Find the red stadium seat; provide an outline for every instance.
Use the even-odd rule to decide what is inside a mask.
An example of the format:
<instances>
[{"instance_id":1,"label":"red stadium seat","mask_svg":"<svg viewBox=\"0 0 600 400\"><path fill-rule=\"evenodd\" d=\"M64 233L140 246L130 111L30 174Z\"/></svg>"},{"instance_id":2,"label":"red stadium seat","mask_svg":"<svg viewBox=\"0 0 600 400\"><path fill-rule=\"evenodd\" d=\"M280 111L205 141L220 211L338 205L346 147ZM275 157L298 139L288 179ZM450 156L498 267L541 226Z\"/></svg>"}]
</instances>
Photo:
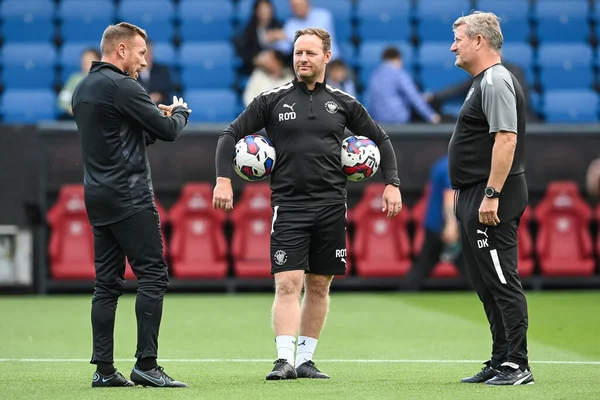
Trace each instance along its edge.
<instances>
[{"instance_id":1,"label":"red stadium seat","mask_svg":"<svg viewBox=\"0 0 600 400\"><path fill-rule=\"evenodd\" d=\"M227 253L227 244L223 229L223 225L226 218L224 211L215 211L212 207L212 186L207 183L190 183L183 186L179 199L170 210L169 219L172 229L172 236L169 249L171 255L173 276L177 278L187 279L200 278L222 278L226 276L228 270Z\"/></svg>"},{"instance_id":2,"label":"red stadium seat","mask_svg":"<svg viewBox=\"0 0 600 400\"><path fill-rule=\"evenodd\" d=\"M424 242L425 234L424 223L430 191L430 183L426 183L422 196L412 208L411 217L415 227L415 236L413 242L412 251L415 256L419 255ZM431 273L431 277L436 278L451 278L460 276L460 273L455 265L450 262L439 262L435 267Z\"/></svg>"},{"instance_id":3,"label":"red stadium seat","mask_svg":"<svg viewBox=\"0 0 600 400\"><path fill-rule=\"evenodd\" d=\"M389 220L381 210L381 198L384 188L384 184L371 184L366 186L362 199L352 211L352 218L355 228L355 236L353 246L353 250L355 257L355 268L358 275L364 277L400 277L406 274L411 264L411 246L406 227L409 211L405 206L401 212L395 219Z\"/></svg>"},{"instance_id":4,"label":"red stadium seat","mask_svg":"<svg viewBox=\"0 0 600 400\"><path fill-rule=\"evenodd\" d=\"M83 185L65 185L60 190L57 201L48 212L47 220L51 228L49 248L50 274L52 278L64 280L73 279L95 279L93 240L93 232L87 216L85 207Z\"/></svg>"},{"instance_id":5,"label":"red stadium seat","mask_svg":"<svg viewBox=\"0 0 600 400\"><path fill-rule=\"evenodd\" d=\"M586 276L594 274L595 262L593 258L593 247L589 224L592 218L592 210L580 195L577 185L573 182L565 181L557 181L549 184L544 197L535 209L535 217L539 228L536 243L536 248L539 259L542 274L548 276Z\"/></svg>"},{"instance_id":6,"label":"red stadium seat","mask_svg":"<svg viewBox=\"0 0 600 400\"><path fill-rule=\"evenodd\" d=\"M268 183L252 183L245 185L241 198L232 211L231 218L234 228L232 242L232 252L234 267L235 276L246 278L271 277L270 244L272 213L270 202L271 191Z\"/></svg>"},{"instance_id":7,"label":"red stadium seat","mask_svg":"<svg viewBox=\"0 0 600 400\"><path fill-rule=\"evenodd\" d=\"M525 210L521 219L518 231L518 272L521 277L527 277L532 275L534 269L533 250L534 250L533 241L530 231L529 226L532 217L529 205Z\"/></svg>"},{"instance_id":8,"label":"red stadium seat","mask_svg":"<svg viewBox=\"0 0 600 400\"><path fill-rule=\"evenodd\" d=\"M163 240L163 256L167 256L168 250L167 252L168 246L166 241L165 230L165 226L168 222L168 216L167 212L164 207L160 204L155 197L155 204L160 217L161 225L161 233ZM132 270L130 265L127 260L125 273L124 275L127 280L132 280L136 279L136 277Z\"/></svg>"}]
</instances>

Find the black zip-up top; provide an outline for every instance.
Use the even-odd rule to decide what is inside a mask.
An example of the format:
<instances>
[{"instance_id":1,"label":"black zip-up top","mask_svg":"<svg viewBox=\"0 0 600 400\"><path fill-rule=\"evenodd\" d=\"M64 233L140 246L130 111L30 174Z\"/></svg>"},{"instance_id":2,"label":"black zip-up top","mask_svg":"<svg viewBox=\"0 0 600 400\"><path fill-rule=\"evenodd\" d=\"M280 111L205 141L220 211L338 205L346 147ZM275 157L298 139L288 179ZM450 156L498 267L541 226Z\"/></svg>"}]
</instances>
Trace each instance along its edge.
<instances>
[{"instance_id":1,"label":"black zip-up top","mask_svg":"<svg viewBox=\"0 0 600 400\"><path fill-rule=\"evenodd\" d=\"M235 143L246 135L255 133L264 128L276 151L276 162L271 176L272 206L282 204L304 206L309 205L314 206L345 203L347 177L342 170L341 159L341 146L346 127L355 134L369 137L378 145L381 156L380 166L386 184L400 185L397 170L396 156L388 136L379 125L374 122L366 110L355 98L340 90L319 82L311 92L304 82L295 80L287 84L265 92L257 97L220 136L217 147L216 164L217 177L231 177Z\"/></svg>"},{"instance_id":2,"label":"black zip-up top","mask_svg":"<svg viewBox=\"0 0 600 400\"><path fill-rule=\"evenodd\" d=\"M84 168L84 194L87 213L91 224L97 226L106 225L123 219L139 211L155 206L150 167L145 147L156 140L173 141L178 137L187 124L189 113L184 107L175 107L171 117L166 117L151 100L144 88L135 80L112 64L103 62L94 62L88 75L81 80L74 92L72 99L73 112L80 136Z\"/></svg>"}]
</instances>

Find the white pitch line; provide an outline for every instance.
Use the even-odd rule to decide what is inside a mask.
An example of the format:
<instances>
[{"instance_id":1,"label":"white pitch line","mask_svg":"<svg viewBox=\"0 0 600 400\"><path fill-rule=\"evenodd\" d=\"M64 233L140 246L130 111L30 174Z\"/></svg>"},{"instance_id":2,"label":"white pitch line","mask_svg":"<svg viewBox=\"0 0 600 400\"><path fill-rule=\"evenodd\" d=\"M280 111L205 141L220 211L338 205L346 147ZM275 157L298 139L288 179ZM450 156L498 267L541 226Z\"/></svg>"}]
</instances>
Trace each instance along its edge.
<instances>
[{"instance_id":1,"label":"white pitch line","mask_svg":"<svg viewBox=\"0 0 600 400\"><path fill-rule=\"evenodd\" d=\"M341 363L444 363L448 364L457 363L481 363L481 360L430 360L392 359L319 359L320 362ZM159 362L202 363L222 363L226 362L249 363L265 363L274 361L270 359L159 359ZM0 358L0 362L23 362L27 363L62 362L89 362L91 359L77 359L75 358L69 359L17 358ZM549 360L533 361L532 359L531 364L541 364L582 365L600 365L600 361L567 361ZM115 362L134 362L136 359L115 359Z\"/></svg>"}]
</instances>

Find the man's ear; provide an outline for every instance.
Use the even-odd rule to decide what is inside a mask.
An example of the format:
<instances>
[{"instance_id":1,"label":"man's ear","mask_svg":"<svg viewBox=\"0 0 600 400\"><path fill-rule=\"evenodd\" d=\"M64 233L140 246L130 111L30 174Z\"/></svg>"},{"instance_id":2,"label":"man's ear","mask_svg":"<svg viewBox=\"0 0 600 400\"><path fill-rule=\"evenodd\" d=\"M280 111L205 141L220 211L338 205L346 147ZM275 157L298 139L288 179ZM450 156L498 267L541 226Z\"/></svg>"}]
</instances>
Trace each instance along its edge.
<instances>
[{"instance_id":1,"label":"man's ear","mask_svg":"<svg viewBox=\"0 0 600 400\"><path fill-rule=\"evenodd\" d=\"M118 47L118 53L121 57L125 58L126 46L124 43L119 43L117 49Z\"/></svg>"}]
</instances>

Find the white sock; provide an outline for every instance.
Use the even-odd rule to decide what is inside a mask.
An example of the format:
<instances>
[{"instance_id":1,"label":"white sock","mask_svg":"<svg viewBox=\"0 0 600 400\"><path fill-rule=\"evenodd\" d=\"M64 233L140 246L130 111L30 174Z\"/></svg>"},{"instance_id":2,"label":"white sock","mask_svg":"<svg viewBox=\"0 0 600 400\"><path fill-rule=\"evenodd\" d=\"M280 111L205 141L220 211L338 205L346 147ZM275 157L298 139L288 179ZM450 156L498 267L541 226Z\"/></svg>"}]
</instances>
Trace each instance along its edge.
<instances>
[{"instance_id":1,"label":"white sock","mask_svg":"<svg viewBox=\"0 0 600 400\"><path fill-rule=\"evenodd\" d=\"M318 339L313 338L305 336L299 336L297 342L296 367L297 367L305 362L312 360L315 350L317 345Z\"/></svg>"},{"instance_id":2,"label":"white sock","mask_svg":"<svg viewBox=\"0 0 600 400\"><path fill-rule=\"evenodd\" d=\"M294 354L296 341L294 336L276 336L276 344L278 356L278 359L285 359L290 365L294 365Z\"/></svg>"}]
</instances>

